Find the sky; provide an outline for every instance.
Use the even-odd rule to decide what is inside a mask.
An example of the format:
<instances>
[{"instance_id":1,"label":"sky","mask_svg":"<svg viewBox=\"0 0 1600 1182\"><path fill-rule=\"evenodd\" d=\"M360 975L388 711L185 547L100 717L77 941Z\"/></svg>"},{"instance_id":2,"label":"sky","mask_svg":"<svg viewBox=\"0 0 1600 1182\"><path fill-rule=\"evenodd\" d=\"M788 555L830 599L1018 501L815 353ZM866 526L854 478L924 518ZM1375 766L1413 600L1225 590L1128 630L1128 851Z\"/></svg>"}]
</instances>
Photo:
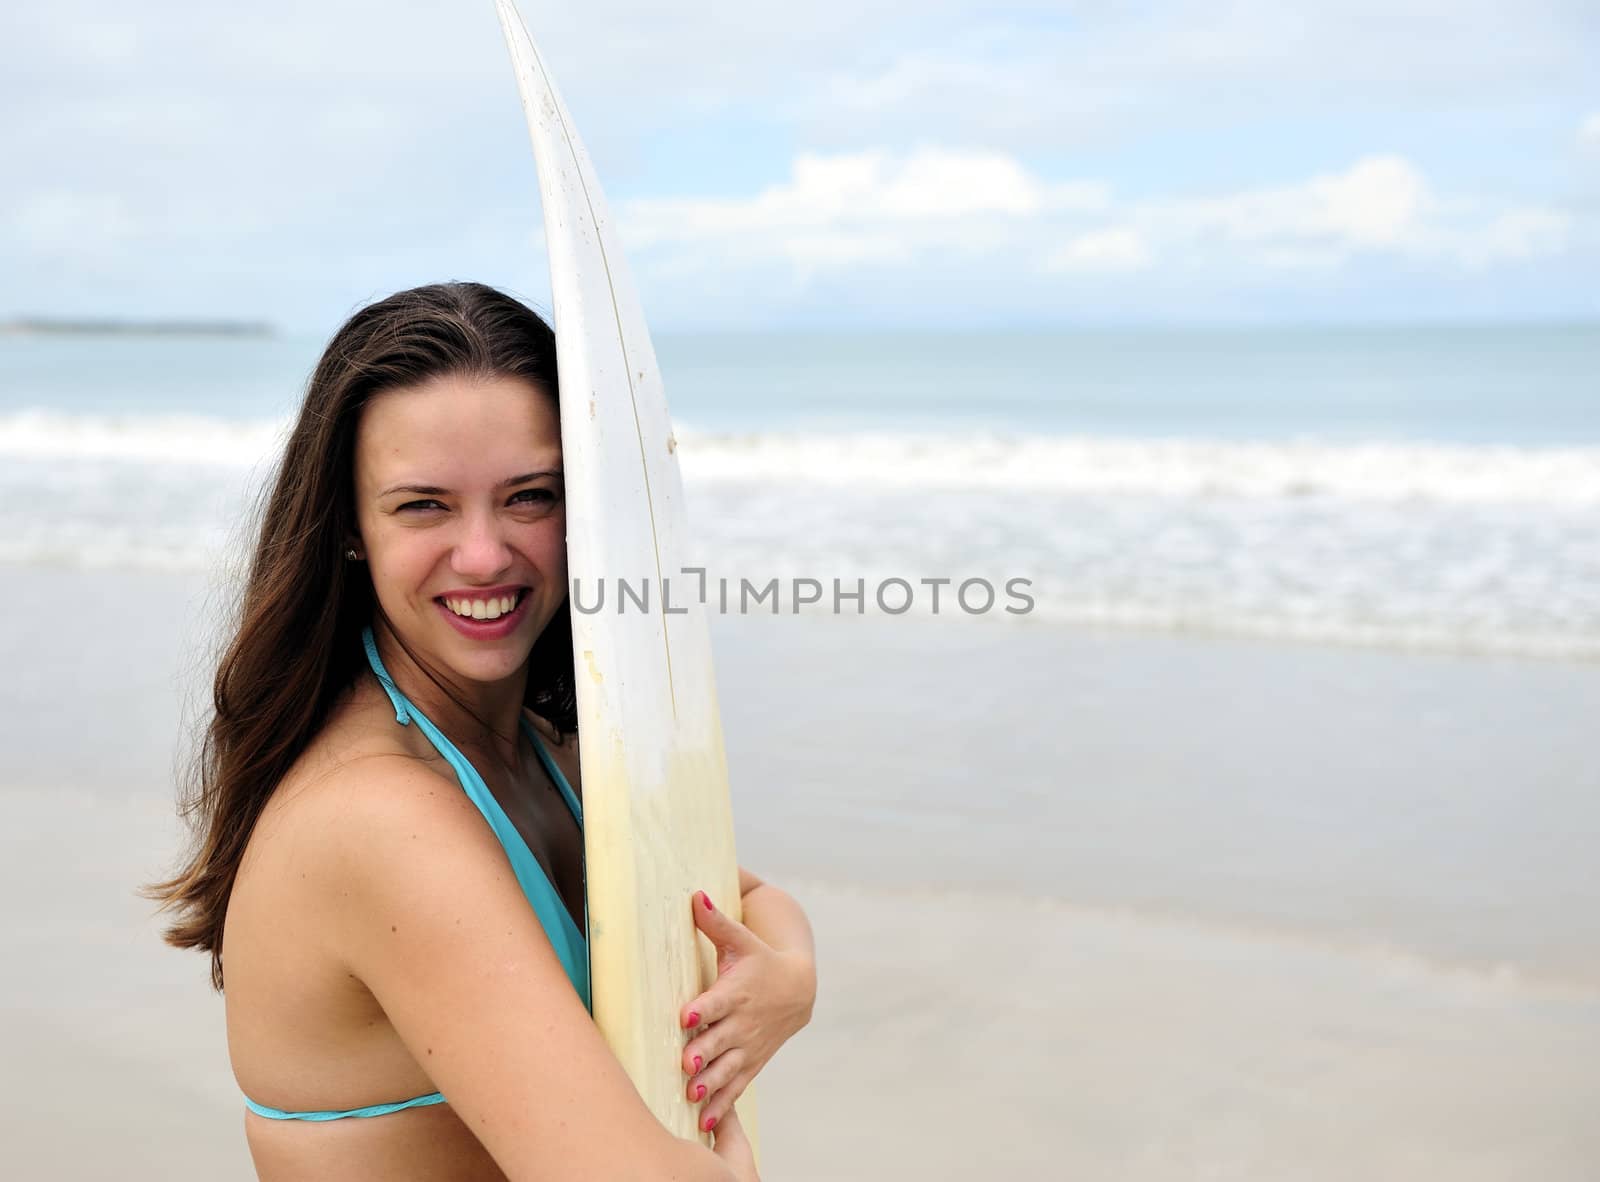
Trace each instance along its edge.
<instances>
[{"instance_id":1,"label":"sky","mask_svg":"<svg viewBox=\"0 0 1600 1182\"><path fill-rule=\"evenodd\" d=\"M1040 326L1060 324L1594 319L1600 312L1600 10L1595 0L1128 0L1120 3L822 0L683 6L521 0L520 7L596 164L652 324L659 330ZM547 307L548 285L533 160L492 0L214 2L60 0L0 14L0 316L261 317L294 332L328 333L355 306L399 288L440 279L482 279Z\"/></svg>"}]
</instances>

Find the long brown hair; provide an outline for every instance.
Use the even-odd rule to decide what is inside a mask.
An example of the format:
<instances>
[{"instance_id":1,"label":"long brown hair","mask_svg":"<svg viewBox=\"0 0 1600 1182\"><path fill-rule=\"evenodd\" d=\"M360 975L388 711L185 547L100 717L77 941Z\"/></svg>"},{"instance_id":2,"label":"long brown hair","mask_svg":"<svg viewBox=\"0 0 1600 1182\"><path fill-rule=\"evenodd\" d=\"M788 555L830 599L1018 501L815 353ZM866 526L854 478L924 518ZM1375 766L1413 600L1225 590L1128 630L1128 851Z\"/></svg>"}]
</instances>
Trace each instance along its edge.
<instances>
[{"instance_id":1,"label":"long brown hair","mask_svg":"<svg viewBox=\"0 0 1600 1182\"><path fill-rule=\"evenodd\" d=\"M274 788L324 725L335 701L365 666L359 636L377 610L366 566L346 561L343 552L357 535L353 491L354 435L362 408L376 393L446 375L516 376L557 397L554 332L536 313L505 294L481 284L449 283L405 290L357 311L334 335L316 367L272 488L263 502L260 532L245 582L236 630L220 661L213 687L213 710L179 806L195 836L194 850L177 876L145 887L143 893L179 915L163 934L172 946L210 951L213 986L223 988L222 939L227 905L247 842ZM570 617L564 602L533 648L525 702L564 735L576 729Z\"/></svg>"}]
</instances>

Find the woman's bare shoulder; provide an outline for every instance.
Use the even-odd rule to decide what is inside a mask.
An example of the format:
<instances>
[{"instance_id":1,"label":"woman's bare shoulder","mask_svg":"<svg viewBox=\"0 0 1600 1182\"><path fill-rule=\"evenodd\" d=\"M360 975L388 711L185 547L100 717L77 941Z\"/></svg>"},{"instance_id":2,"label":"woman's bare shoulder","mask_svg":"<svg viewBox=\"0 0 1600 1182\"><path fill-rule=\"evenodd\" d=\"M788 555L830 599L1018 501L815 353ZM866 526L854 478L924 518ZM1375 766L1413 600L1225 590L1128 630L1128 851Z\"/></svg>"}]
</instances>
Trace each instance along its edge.
<instances>
[{"instance_id":1,"label":"woman's bare shoulder","mask_svg":"<svg viewBox=\"0 0 1600 1182\"><path fill-rule=\"evenodd\" d=\"M296 827L308 827L334 837L368 834L375 825L427 820L436 812L473 817L478 815L447 766L414 727L399 726L385 696L358 685L338 702L323 728L295 764L274 797L273 807L285 814L293 814Z\"/></svg>"},{"instance_id":2,"label":"woman's bare shoulder","mask_svg":"<svg viewBox=\"0 0 1600 1182\"><path fill-rule=\"evenodd\" d=\"M419 752L410 729L399 726L385 698L356 686L336 703L326 724L296 760L266 804L251 843L260 855L273 846L292 846L302 875L319 866L324 870L359 852L375 825L429 823L435 813L468 819L477 812L460 790L447 766L433 756L431 746Z\"/></svg>"}]
</instances>

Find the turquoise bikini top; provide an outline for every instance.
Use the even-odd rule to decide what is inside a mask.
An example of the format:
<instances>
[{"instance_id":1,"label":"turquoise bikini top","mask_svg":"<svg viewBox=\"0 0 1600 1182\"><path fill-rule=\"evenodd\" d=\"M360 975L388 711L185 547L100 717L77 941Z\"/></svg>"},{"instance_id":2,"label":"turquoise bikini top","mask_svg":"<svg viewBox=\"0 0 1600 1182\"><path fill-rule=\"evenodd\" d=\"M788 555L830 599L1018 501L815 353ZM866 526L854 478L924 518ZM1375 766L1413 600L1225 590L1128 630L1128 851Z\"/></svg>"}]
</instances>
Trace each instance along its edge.
<instances>
[{"instance_id":1,"label":"turquoise bikini top","mask_svg":"<svg viewBox=\"0 0 1600 1182\"><path fill-rule=\"evenodd\" d=\"M517 879L585 1007L591 1007L587 943L543 869L471 763L464 758L451 741L400 692L381 661L370 627L363 630L363 643L370 666L390 698L400 725L415 724L454 770L463 790L484 816L504 850ZM410 1099L347 1110L291 1112L264 1106L246 1097L244 1102L251 1111L268 1119L318 1121L378 1116L401 1110L446 1102L442 1093L435 1092ZM522 726L547 773L555 783L581 829L583 821L581 803L531 725L523 717Z\"/></svg>"}]
</instances>

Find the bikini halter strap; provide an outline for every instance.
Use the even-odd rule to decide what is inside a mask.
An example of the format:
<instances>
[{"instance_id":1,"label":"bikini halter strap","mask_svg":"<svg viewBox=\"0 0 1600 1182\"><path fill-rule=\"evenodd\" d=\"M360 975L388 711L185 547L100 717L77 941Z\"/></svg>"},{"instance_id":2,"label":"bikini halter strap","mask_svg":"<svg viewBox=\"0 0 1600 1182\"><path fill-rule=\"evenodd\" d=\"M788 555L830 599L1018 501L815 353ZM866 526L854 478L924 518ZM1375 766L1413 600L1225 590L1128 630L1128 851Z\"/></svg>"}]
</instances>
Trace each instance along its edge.
<instances>
[{"instance_id":1,"label":"bikini halter strap","mask_svg":"<svg viewBox=\"0 0 1600 1182\"><path fill-rule=\"evenodd\" d=\"M363 628L362 636L364 648L370 665L389 697L396 711L396 721L403 725L409 725L411 721L410 704L394 683L379 655L371 626Z\"/></svg>"}]
</instances>

